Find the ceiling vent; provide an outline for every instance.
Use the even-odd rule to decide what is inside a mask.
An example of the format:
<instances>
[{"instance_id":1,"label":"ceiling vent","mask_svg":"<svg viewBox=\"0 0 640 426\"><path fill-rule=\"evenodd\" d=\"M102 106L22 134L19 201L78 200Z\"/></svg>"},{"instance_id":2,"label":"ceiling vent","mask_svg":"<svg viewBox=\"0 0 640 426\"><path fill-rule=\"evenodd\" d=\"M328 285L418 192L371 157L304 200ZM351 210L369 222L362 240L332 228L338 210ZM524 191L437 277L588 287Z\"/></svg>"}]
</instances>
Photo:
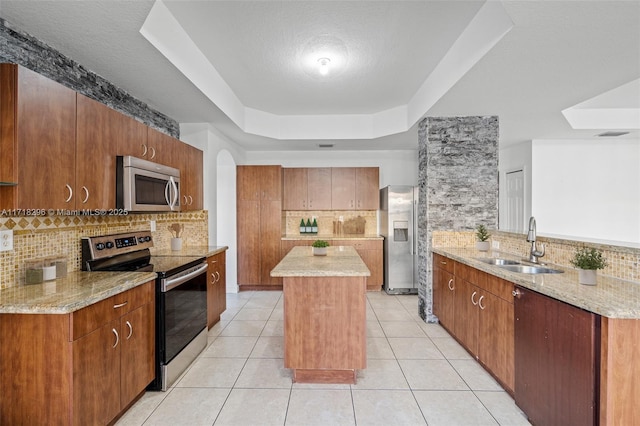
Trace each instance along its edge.
<instances>
[{"instance_id":1,"label":"ceiling vent","mask_svg":"<svg viewBox=\"0 0 640 426\"><path fill-rule=\"evenodd\" d=\"M628 134L630 133L626 131L608 131L597 135L599 137L616 137Z\"/></svg>"},{"instance_id":2,"label":"ceiling vent","mask_svg":"<svg viewBox=\"0 0 640 426\"><path fill-rule=\"evenodd\" d=\"M334 146L334 144L319 144L318 147L321 148L333 148Z\"/></svg>"}]
</instances>

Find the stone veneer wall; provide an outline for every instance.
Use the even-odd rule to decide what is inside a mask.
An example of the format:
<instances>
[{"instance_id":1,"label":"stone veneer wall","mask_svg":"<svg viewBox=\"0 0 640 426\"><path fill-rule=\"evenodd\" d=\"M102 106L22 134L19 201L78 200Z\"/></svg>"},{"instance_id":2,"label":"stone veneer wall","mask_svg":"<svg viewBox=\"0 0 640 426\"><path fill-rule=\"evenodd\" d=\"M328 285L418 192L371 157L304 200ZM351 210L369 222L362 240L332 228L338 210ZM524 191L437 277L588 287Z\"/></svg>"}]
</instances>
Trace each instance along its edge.
<instances>
[{"instance_id":1,"label":"stone veneer wall","mask_svg":"<svg viewBox=\"0 0 640 426\"><path fill-rule=\"evenodd\" d=\"M483 224L492 229L498 228L498 141L499 135L498 118L494 116L485 117L427 117L419 125L418 133L419 153L419 204L418 223L419 295L419 314L426 322L435 322L436 318L432 312L432 268L430 251L432 236L435 231L452 230L472 230L479 224Z\"/></svg>"},{"instance_id":2,"label":"stone veneer wall","mask_svg":"<svg viewBox=\"0 0 640 426\"><path fill-rule=\"evenodd\" d=\"M53 256L64 256L67 260L68 272L80 270L81 256L81 238L85 236L98 236L150 229L150 220L156 220L156 231L152 232L154 248L161 250L169 249L172 235L168 228L171 223L179 223L184 225L183 246L208 246L208 211L195 211L178 213L133 214L117 216L49 216L0 217L0 229L12 229L14 233L14 250L0 253L0 289L24 284L25 261Z\"/></svg>"},{"instance_id":3,"label":"stone veneer wall","mask_svg":"<svg viewBox=\"0 0 640 426\"><path fill-rule=\"evenodd\" d=\"M153 109L144 103L136 99L123 90L42 42L26 33L12 27L10 23L0 17L0 62L19 64L51 79L82 94L100 102L147 125L179 139L179 125L176 121Z\"/></svg>"}]
</instances>

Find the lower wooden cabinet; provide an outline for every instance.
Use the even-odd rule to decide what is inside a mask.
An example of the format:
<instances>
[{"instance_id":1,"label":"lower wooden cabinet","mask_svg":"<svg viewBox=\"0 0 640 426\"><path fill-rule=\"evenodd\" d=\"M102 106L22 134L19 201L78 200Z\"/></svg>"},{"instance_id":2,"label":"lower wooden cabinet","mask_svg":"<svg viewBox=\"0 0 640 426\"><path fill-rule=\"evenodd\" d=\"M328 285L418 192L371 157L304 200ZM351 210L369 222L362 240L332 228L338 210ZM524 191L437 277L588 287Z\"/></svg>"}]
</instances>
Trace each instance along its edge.
<instances>
[{"instance_id":1,"label":"lower wooden cabinet","mask_svg":"<svg viewBox=\"0 0 640 426\"><path fill-rule=\"evenodd\" d=\"M220 316L226 309L226 252L224 251L207 258L208 266L207 310L207 320L208 328L210 328L220 320Z\"/></svg>"},{"instance_id":2,"label":"lower wooden cabinet","mask_svg":"<svg viewBox=\"0 0 640 426\"><path fill-rule=\"evenodd\" d=\"M3 424L46 424L74 425L107 424L120 414L146 387L155 378L155 283L152 281L70 314L5 314L0 317L0 377L3 387L0 402L0 418Z\"/></svg>"},{"instance_id":3,"label":"lower wooden cabinet","mask_svg":"<svg viewBox=\"0 0 640 426\"><path fill-rule=\"evenodd\" d=\"M599 371L599 316L527 289L519 288L515 303L515 347L516 361L515 402L527 415L532 423L538 425L589 425L598 424L598 399L597 395Z\"/></svg>"},{"instance_id":4,"label":"lower wooden cabinet","mask_svg":"<svg viewBox=\"0 0 640 426\"><path fill-rule=\"evenodd\" d=\"M489 370L508 391L513 392L514 386L514 312L512 291L514 287L512 283L434 253L433 258L433 310L442 325L485 367Z\"/></svg>"}]
</instances>

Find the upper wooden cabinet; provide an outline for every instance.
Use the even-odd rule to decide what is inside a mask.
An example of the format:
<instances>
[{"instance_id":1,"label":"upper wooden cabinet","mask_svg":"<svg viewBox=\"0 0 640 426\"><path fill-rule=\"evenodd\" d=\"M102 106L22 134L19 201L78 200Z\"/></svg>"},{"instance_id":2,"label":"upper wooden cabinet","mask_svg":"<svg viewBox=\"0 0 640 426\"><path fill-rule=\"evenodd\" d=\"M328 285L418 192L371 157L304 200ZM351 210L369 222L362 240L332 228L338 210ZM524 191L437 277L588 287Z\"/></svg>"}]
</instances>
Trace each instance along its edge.
<instances>
[{"instance_id":1,"label":"upper wooden cabinet","mask_svg":"<svg viewBox=\"0 0 640 426\"><path fill-rule=\"evenodd\" d=\"M357 168L332 168L332 196L331 205L333 210L375 210L379 209L379 169L376 167L359 167Z\"/></svg>"},{"instance_id":2,"label":"upper wooden cabinet","mask_svg":"<svg viewBox=\"0 0 640 426\"><path fill-rule=\"evenodd\" d=\"M255 201L265 200L272 201L282 200L282 166L237 166L237 196L238 200Z\"/></svg>"},{"instance_id":3,"label":"upper wooden cabinet","mask_svg":"<svg viewBox=\"0 0 640 426\"><path fill-rule=\"evenodd\" d=\"M10 64L0 64L0 109L2 128L3 180L17 182L18 186L2 189L2 208L41 209L45 208L64 209L75 208L75 173L76 92L23 67Z\"/></svg>"},{"instance_id":4,"label":"upper wooden cabinet","mask_svg":"<svg viewBox=\"0 0 640 426\"><path fill-rule=\"evenodd\" d=\"M286 210L331 210L331 177L332 173L331 168L285 168L283 171L283 208Z\"/></svg>"},{"instance_id":5,"label":"upper wooden cabinet","mask_svg":"<svg viewBox=\"0 0 640 426\"><path fill-rule=\"evenodd\" d=\"M180 148L178 144L182 143L177 139L164 133L150 127L147 127L147 140L146 153L141 158L160 164L167 165L172 167L179 168L179 164L176 161L176 151L180 151Z\"/></svg>"},{"instance_id":6,"label":"upper wooden cabinet","mask_svg":"<svg viewBox=\"0 0 640 426\"><path fill-rule=\"evenodd\" d=\"M176 154L177 168L181 171L180 180L180 184L181 206L182 210L202 210L203 206L203 152L200 150L188 144L176 140L174 151Z\"/></svg>"},{"instance_id":7,"label":"upper wooden cabinet","mask_svg":"<svg viewBox=\"0 0 640 426\"><path fill-rule=\"evenodd\" d=\"M111 208L115 205L115 179L117 146L115 142L120 139L120 114L97 101L78 94L77 99L76 144L76 207L84 209Z\"/></svg>"}]
</instances>

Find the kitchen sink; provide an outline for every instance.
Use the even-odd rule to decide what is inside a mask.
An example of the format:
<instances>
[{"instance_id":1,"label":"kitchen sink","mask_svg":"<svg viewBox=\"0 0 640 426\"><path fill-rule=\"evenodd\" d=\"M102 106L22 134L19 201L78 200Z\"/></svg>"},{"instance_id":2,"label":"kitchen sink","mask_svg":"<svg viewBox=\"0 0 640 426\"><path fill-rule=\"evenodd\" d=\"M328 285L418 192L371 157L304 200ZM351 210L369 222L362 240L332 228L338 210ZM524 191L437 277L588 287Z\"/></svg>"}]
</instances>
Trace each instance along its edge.
<instances>
[{"instance_id":1,"label":"kitchen sink","mask_svg":"<svg viewBox=\"0 0 640 426\"><path fill-rule=\"evenodd\" d=\"M520 265L520 262L512 260L505 259L499 258L475 258L478 260L485 263L492 265L496 265L500 266L507 265Z\"/></svg>"},{"instance_id":2,"label":"kitchen sink","mask_svg":"<svg viewBox=\"0 0 640 426\"><path fill-rule=\"evenodd\" d=\"M542 266L533 266L517 264L518 265L512 265L506 264L504 265L498 265L503 269L515 272L529 274L548 274L563 273L563 270L555 269L550 268Z\"/></svg>"}]
</instances>

